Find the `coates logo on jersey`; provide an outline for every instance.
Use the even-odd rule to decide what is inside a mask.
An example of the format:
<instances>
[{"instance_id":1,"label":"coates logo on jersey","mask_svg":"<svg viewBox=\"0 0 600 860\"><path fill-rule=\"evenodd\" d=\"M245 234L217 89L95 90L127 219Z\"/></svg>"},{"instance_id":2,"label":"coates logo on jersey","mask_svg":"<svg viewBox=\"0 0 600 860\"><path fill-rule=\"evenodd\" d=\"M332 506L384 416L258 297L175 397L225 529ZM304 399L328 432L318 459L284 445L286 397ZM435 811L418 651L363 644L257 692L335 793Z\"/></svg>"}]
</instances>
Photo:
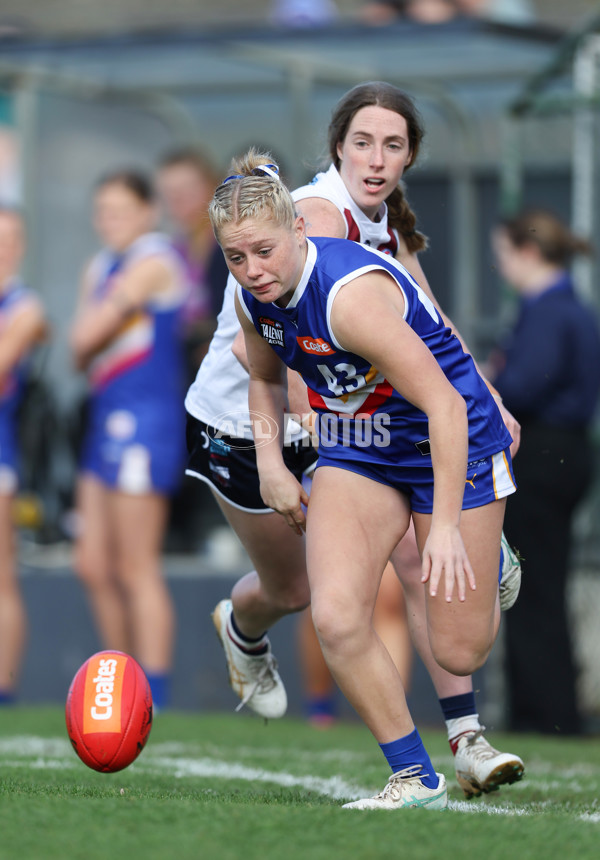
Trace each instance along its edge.
<instances>
[{"instance_id":1,"label":"coates logo on jersey","mask_svg":"<svg viewBox=\"0 0 600 860\"><path fill-rule=\"evenodd\" d=\"M297 339L298 343L303 351L309 354L326 355L331 355L335 353L335 351L328 342L320 338L315 338L304 336L298 336Z\"/></svg>"},{"instance_id":2,"label":"coates logo on jersey","mask_svg":"<svg viewBox=\"0 0 600 860\"><path fill-rule=\"evenodd\" d=\"M270 345L284 348L285 344L284 337L284 332L282 324L278 321L265 317L260 316L259 320L262 336L267 342Z\"/></svg>"}]
</instances>

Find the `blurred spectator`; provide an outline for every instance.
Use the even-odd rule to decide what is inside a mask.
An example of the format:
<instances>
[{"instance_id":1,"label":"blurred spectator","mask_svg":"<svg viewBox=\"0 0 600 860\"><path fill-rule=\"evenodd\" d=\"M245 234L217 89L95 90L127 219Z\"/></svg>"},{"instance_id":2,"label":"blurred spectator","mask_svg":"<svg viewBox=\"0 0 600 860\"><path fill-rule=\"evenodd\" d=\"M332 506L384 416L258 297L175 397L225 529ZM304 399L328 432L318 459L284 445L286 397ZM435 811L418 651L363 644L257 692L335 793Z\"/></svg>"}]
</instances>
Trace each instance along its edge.
<instances>
[{"instance_id":1,"label":"blurred spectator","mask_svg":"<svg viewBox=\"0 0 600 860\"><path fill-rule=\"evenodd\" d=\"M157 186L165 212L174 232L173 244L183 260L187 272L190 290L183 309L183 333L189 382L193 381L216 328L216 318L222 304L224 289L228 274L222 252L215 239L207 214L207 206L219 181L215 168L207 155L197 148L182 148L166 153L160 161L157 176Z\"/></svg>"},{"instance_id":2,"label":"blurred spectator","mask_svg":"<svg viewBox=\"0 0 600 860\"><path fill-rule=\"evenodd\" d=\"M592 251L588 243L573 235L557 217L545 210L529 210L499 224L493 234L493 245L501 275L514 287L520 298L519 314L514 330L494 360L496 371L494 382L506 406L522 424L521 447L513 465L519 491L508 501L505 522L506 537L523 558L523 579L518 601L505 618L510 730L578 734L581 723L576 701L576 678L566 608L565 589L569 568L573 514L592 482L595 455L588 435L600 391L600 333L595 313L578 298L568 268L573 255Z\"/></svg>"},{"instance_id":3,"label":"blurred spectator","mask_svg":"<svg viewBox=\"0 0 600 860\"><path fill-rule=\"evenodd\" d=\"M18 483L18 445L17 430L18 410L24 391L26 381L27 359L35 344L45 336L46 326L43 309L35 295L21 283L18 274L25 248L25 230L22 218L16 211L0 208L0 704L8 703L14 698L26 635L26 616L17 578L15 544L13 525L13 502Z\"/></svg>"},{"instance_id":4,"label":"blurred spectator","mask_svg":"<svg viewBox=\"0 0 600 860\"><path fill-rule=\"evenodd\" d=\"M363 21L374 26L382 26L403 19L417 21L423 23L441 23L451 20L460 14L455 0L369 0L360 12L360 16Z\"/></svg>"},{"instance_id":5,"label":"blurred spectator","mask_svg":"<svg viewBox=\"0 0 600 860\"><path fill-rule=\"evenodd\" d=\"M537 16L531 0L456 0L461 14L501 23L519 25L531 24L536 21Z\"/></svg>"},{"instance_id":6,"label":"blurred spectator","mask_svg":"<svg viewBox=\"0 0 600 860\"><path fill-rule=\"evenodd\" d=\"M402 19L428 24L443 23L461 17L480 18L510 24L527 24L535 20L535 14L530 0L368 0L360 12L361 19L367 23L376 26L384 25Z\"/></svg>"},{"instance_id":7,"label":"blurred spectator","mask_svg":"<svg viewBox=\"0 0 600 860\"><path fill-rule=\"evenodd\" d=\"M17 136L13 127L2 124L2 107L0 101L0 199L5 206L17 206L22 199L21 186L21 174Z\"/></svg>"},{"instance_id":8,"label":"blurred spectator","mask_svg":"<svg viewBox=\"0 0 600 860\"><path fill-rule=\"evenodd\" d=\"M180 260L166 237L154 232L158 217L151 184L143 174L123 171L104 178L97 186L94 201L94 225L104 247L85 269L78 312L71 330L71 345L76 365L87 373L90 391L77 491L79 530L76 545L76 569L88 592L95 620L105 647L132 653L146 670L155 704L160 708L168 704L174 633L174 612L171 598L162 574L161 553L170 495L181 479L185 454L183 357L179 335L179 314L185 294L185 274Z\"/></svg>"},{"instance_id":9,"label":"blurred spectator","mask_svg":"<svg viewBox=\"0 0 600 860\"><path fill-rule=\"evenodd\" d=\"M222 305L228 273L223 254L215 239L207 214L207 206L220 179L210 158L200 148L179 148L166 153L159 162L156 179L162 205L173 233L172 243L183 261L187 274L189 293L183 309L182 335L186 361L187 385L192 382L207 351L217 323L216 319ZM222 522L207 487L182 473L180 486L172 499L171 514L167 538L167 551L172 552L196 552L211 529Z\"/></svg>"},{"instance_id":10,"label":"blurred spectator","mask_svg":"<svg viewBox=\"0 0 600 860\"><path fill-rule=\"evenodd\" d=\"M339 13L334 0L273 0L270 18L271 22L277 25L289 27L308 27L329 25L338 19Z\"/></svg>"}]
</instances>

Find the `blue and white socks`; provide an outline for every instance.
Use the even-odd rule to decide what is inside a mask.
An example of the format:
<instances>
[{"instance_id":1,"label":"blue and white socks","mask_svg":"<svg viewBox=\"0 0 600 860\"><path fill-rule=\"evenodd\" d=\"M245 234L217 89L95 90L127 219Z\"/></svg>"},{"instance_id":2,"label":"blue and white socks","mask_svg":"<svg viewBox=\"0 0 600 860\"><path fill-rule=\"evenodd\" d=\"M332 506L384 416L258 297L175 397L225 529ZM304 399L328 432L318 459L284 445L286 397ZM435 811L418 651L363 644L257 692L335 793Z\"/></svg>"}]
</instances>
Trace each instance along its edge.
<instances>
[{"instance_id":1,"label":"blue and white socks","mask_svg":"<svg viewBox=\"0 0 600 860\"><path fill-rule=\"evenodd\" d=\"M459 738L465 734L478 731L481 727L476 709L474 691L451 697L447 697L439 700L447 726L449 742L454 755L458 745Z\"/></svg>"}]
</instances>

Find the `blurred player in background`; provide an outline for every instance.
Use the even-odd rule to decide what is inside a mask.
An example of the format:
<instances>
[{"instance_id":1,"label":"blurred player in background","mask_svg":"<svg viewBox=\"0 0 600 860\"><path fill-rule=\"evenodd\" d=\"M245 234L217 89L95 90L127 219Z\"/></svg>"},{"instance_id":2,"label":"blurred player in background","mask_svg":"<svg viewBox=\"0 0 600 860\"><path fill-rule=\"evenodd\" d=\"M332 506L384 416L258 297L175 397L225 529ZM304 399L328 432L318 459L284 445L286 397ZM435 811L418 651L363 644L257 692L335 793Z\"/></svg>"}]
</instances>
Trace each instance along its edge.
<instances>
[{"instance_id":1,"label":"blurred player in background","mask_svg":"<svg viewBox=\"0 0 600 860\"><path fill-rule=\"evenodd\" d=\"M43 339L47 330L44 312L36 295L22 283L19 277L19 270L25 250L25 227L22 216L16 211L0 207L0 704L10 703L15 695L26 635L26 617L17 577L14 527L13 522L13 503L18 484L19 459L17 429L18 411L24 392L27 369L27 359L35 345Z\"/></svg>"},{"instance_id":2,"label":"blurred player in background","mask_svg":"<svg viewBox=\"0 0 600 860\"><path fill-rule=\"evenodd\" d=\"M223 286L228 274L221 250L216 242L207 213L208 204L218 183L217 172L209 157L198 148L183 148L168 152L160 160L156 178L158 192L167 217L173 230L173 245L181 257L188 275L189 291L182 309L182 323L188 373L190 383L194 378L216 328L216 318L222 304Z\"/></svg>"},{"instance_id":3,"label":"blurred player in background","mask_svg":"<svg viewBox=\"0 0 600 860\"><path fill-rule=\"evenodd\" d=\"M77 493L80 532L76 544L76 569L87 590L93 613L104 647L125 651L138 659L148 676L157 708L168 705L174 634L174 609L161 567L161 554L171 492L179 483L185 447L181 396L184 389L184 360L179 331L179 314L186 295L186 280L182 264L167 238L155 232L158 215L152 185L144 174L124 170L107 176L97 184L94 200L94 227L104 246L84 271L78 311L71 330L71 346L76 366L87 374L90 390Z\"/></svg>"},{"instance_id":4,"label":"blurred player in background","mask_svg":"<svg viewBox=\"0 0 600 860\"><path fill-rule=\"evenodd\" d=\"M188 279L188 291L181 315L181 336L185 354L187 385L191 384L206 353L217 324L216 320L223 300L223 290L228 274L221 249L216 241L208 218L207 207L218 182L217 170L206 152L198 147L183 147L170 150L160 158L156 174L156 185L174 248L181 258ZM180 484L171 501L170 520L167 535L167 546L170 551L196 552L217 523L213 503L206 487L183 475Z\"/></svg>"}]
</instances>

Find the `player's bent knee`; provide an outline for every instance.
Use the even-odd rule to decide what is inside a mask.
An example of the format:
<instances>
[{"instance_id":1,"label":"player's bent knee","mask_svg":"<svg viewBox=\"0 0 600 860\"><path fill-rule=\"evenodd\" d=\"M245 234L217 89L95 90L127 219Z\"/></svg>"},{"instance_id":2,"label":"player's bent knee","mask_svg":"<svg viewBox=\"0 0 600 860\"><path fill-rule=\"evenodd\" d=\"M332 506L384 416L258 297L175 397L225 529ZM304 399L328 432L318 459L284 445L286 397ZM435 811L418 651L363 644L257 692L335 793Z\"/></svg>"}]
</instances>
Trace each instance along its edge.
<instances>
[{"instance_id":1,"label":"player's bent knee","mask_svg":"<svg viewBox=\"0 0 600 860\"><path fill-rule=\"evenodd\" d=\"M287 614L292 614L301 612L307 608L310 604L310 597L303 599L293 599L286 602L284 608Z\"/></svg>"},{"instance_id":2,"label":"player's bent knee","mask_svg":"<svg viewBox=\"0 0 600 860\"><path fill-rule=\"evenodd\" d=\"M284 591L280 591L276 594L269 595L272 603L285 614L291 614L303 611L310 605L310 592L308 586L299 586Z\"/></svg>"},{"instance_id":3,"label":"player's bent knee","mask_svg":"<svg viewBox=\"0 0 600 860\"><path fill-rule=\"evenodd\" d=\"M470 647L462 647L454 645L450 647L432 644L432 652L435 659L439 666L455 676L467 676L471 675L485 664L490 649L481 649Z\"/></svg>"}]
</instances>

